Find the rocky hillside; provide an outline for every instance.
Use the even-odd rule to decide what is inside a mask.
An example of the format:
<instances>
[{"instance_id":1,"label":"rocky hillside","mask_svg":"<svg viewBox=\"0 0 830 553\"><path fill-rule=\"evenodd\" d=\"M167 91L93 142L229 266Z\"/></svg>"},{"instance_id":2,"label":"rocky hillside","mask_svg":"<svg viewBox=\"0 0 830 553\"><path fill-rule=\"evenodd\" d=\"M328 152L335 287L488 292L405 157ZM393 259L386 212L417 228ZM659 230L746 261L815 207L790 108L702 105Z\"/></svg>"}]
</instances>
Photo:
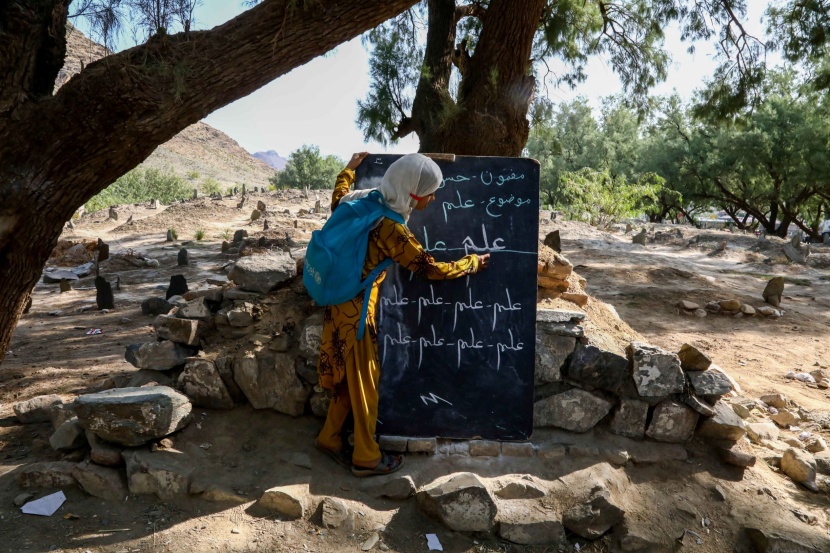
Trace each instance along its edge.
<instances>
[{"instance_id":1,"label":"rocky hillside","mask_svg":"<svg viewBox=\"0 0 830 553\"><path fill-rule=\"evenodd\" d=\"M262 161L277 171L280 171L284 169L288 161L287 159L282 157L274 150L270 150L263 152L256 152L252 156Z\"/></svg>"},{"instance_id":2,"label":"rocky hillside","mask_svg":"<svg viewBox=\"0 0 830 553\"><path fill-rule=\"evenodd\" d=\"M244 183L250 186L267 186L269 177L274 174L274 169L262 161L253 157L234 140L222 132L200 121L185 129L165 144L160 145L141 166L157 168L172 167L175 172L183 176L193 173L198 173L197 184L212 177L224 186L236 185ZM106 55L108 50L88 38L79 30L71 25L67 25L67 52L64 66L60 71L56 84L57 89L90 63Z\"/></svg>"}]
</instances>

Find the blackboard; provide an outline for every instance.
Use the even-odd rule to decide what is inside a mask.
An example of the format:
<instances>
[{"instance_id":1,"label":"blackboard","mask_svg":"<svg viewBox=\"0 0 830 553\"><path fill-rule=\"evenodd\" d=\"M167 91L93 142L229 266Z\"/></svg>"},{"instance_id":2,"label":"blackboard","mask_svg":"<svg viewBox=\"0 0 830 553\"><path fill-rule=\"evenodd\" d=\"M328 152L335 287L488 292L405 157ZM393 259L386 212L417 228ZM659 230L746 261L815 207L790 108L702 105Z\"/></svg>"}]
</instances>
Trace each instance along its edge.
<instances>
[{"instance_id":1,"label":"blackboard","mask_svg":"<svg viewBox=\"0 0 830 553\"><path fill-rule=\"evenodd\" d=\"M453 261L469 253L491 253L491 266L481 273L449 281L422 280L396 264L391 267L380 291L378 351L381 362L380 400L377 432L381 435L507 440L525 440L531 435L534 375L539 203L539 165L535 160L514 158L449 156L446 160L436 159L445 177L433 203L422 212L413 211L407 226L436 261ZM390 164L402 156L385 154L368 156L356 170L356 189L376 187Z\"/></svg>"}]
</instances>

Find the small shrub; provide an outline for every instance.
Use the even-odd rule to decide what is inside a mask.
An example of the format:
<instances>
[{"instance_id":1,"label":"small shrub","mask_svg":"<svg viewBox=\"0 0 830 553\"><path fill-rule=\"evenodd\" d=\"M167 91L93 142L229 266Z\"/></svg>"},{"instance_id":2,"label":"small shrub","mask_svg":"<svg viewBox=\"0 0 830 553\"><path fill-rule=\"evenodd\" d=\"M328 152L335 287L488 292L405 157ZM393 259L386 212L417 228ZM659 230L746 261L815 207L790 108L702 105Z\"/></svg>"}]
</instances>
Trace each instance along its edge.
<instances>
[{"instance_id":1,"label":"small shrub","mask_svg":"<svg viewBox=\"0 0 830 553\"><path fill-rule=\"evenodd\" d=\"M231 236L231 231L230 229L226 229L221 233L221 237L225 240L230 240Z\"/></svg>"},{"instance_id":2,"label":"small shrub","mask_svg":"<svg viewBox=\"0 0 830 553\"><path fill-rule=\"evenodd\" d=\"M190 171L186 174L186 178L191 181L195 181L199 179L200 175L197 171Z\"/></svg>"},{"instance_id":3,"label":"small shrub","mask_svg":"<svg viewBox=\"0 0 830 553\"><path fill-rule=\"evenodd\" d=\"M202 229L196 230L195 237L195 238L198 242L199 241L203 240L205 236L205 231Z\"/></svg>"},{"instance_id":4,"label":"small shrub","mask_svg":"<svg viewBox=\"0 0 830 553\"><path fill-rule=\"evenodd\" d=\"M210 177L203 181L201 186L203 193L209 195L219 193L223 192L222 191L220 183L215 179Z\"/></svg>"},{"instance_id":5,"label":"small shrub","mask_svg":"<svg viewBox=\"0 0 830 553\"><path fill-rule=\"evenodd\" d=\"M164 204L170 204L177 200L192 197L192 189L181 176L177 175L170 167L161 170L152 168L145 169L139 168L134 169L119 178L107 188L89 200L85 205L85 209L91 212L106 208L111 205L135 204L155 199Z\"/></svg>"},{"instance_id":6,"label":"small shrub","mask_svg":"<svg viewBox=\"0 0 830 553\"><path fill-rule=\"evenodd\" d=\"M172 229L169 229L171 234L173 238L173 240L178 240L178 234L175 228L170 228Z\"/></svg>"}]
</instances>

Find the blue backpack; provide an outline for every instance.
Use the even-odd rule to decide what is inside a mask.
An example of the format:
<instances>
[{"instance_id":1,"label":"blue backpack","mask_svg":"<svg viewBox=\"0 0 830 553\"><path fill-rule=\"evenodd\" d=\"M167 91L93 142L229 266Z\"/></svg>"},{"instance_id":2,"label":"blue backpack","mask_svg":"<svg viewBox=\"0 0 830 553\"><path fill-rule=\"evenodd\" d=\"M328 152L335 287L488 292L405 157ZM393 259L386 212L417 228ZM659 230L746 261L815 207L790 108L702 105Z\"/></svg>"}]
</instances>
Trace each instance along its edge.
<instances>
[{"instance_id":1,"label":"blue backpack","mask_svg":"<svg viewBox=\"0 0 830 553\"><path fill-rule=\"evenodd\" d=\"M314 231L307 248L304 267L303 282L308 292L318 305L337 305L353 299L363 290L367 290L362 308L357 337L358 341L363 338L370 295L368 291L378 276L394 262L389 258L384 260L363 280L362 273L367 252L369 233L383 216L405 225L402 216L389 208L380 192L374 191L364 197L353 201L340 203L322 229Z\"/></svg>"}]
</instances>

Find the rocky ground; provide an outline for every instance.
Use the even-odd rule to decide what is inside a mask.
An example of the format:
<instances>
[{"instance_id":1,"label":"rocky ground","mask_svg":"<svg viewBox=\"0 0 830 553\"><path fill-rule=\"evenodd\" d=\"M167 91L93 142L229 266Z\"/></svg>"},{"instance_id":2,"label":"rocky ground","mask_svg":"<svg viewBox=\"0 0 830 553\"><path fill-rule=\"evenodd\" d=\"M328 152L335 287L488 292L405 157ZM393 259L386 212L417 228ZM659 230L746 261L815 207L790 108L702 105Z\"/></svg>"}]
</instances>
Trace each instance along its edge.
<instances>
[{"instance_id":1,"label":"rocky ground","mask_svg":"<svg viewBox=\"0 0 830 553\"><path fill-rule=\"evenodd\" d=\"M72 282L70 290L60 294L58 284L39 283L0 371L0 529L5 551L70 551L428 551L426 534L436 534L445 551L830 551L827 436L830 422L826 388L830 304L828 248L815 247L804 264L794 264L782 253L786 242L747 235L664 226L646 227L645 245L631 242L639 230L602 232L579 223L550 221L544 213L539 239L560 230L562 257L544 249L540 280L540 322L536 425L531 445L436 441L420 445L427 453L409 453L403 470L392 478L357 480L310 445L321 423L309 411L322 412L306 368L313 365L314 311L294 283L269 296L243 291L225 283L235 261L286 252L295 256L324 218L312 212L317 198L291 192L250 195L240 210L239 198L203 199L166 207L120 206L114 221L106 211L84 216L69 230L45 274L85 263L100 237L111 246L101 272L118 285L115 310L98 311L91 275ZM108 435L84 406L97 392L135 387L174 406L143 448L107 447L98 437L130 447L135 436ZM249 367L255 376L264 358L271 368L285 361L296 395L261 395L256 380L219 381L206 393L201 371ZM164 294L174 273L186 276L190 292L173 321L142 313L143 301ZM47 495L62 488L68 499L52 517L24 516L15 504ZM783 296L775 314L761 316L763 290L773 276L784 276ZM193 338L203 349L201 361L154 373L133 365L184 363L184 342ZM170 352L133 350L131 365L125 358L126 345L153 342L167 336ZM648 414L632 432L621 431L626 405ZM722 369L689 370L696 350ZM71 410L99 435L71 432ZM17 404L50 393L59 396L25 408ZM642 374L660 365L659 389ZM189 265L176 265L181 246L188 250ZM250 221L259 200L268 207L258 220ZM583 415L563 408L573 396ZM689 406L690 388L706 405ZM677 305L682 301L697 304L703 313ZM175 243L164 238L171 227L179 234ZM248 239L233 241L238 229L247 230ZM44 422L20 423L27 413ZM635 341L663 348L629 347Z\"/></svg>"}]
</instances>

